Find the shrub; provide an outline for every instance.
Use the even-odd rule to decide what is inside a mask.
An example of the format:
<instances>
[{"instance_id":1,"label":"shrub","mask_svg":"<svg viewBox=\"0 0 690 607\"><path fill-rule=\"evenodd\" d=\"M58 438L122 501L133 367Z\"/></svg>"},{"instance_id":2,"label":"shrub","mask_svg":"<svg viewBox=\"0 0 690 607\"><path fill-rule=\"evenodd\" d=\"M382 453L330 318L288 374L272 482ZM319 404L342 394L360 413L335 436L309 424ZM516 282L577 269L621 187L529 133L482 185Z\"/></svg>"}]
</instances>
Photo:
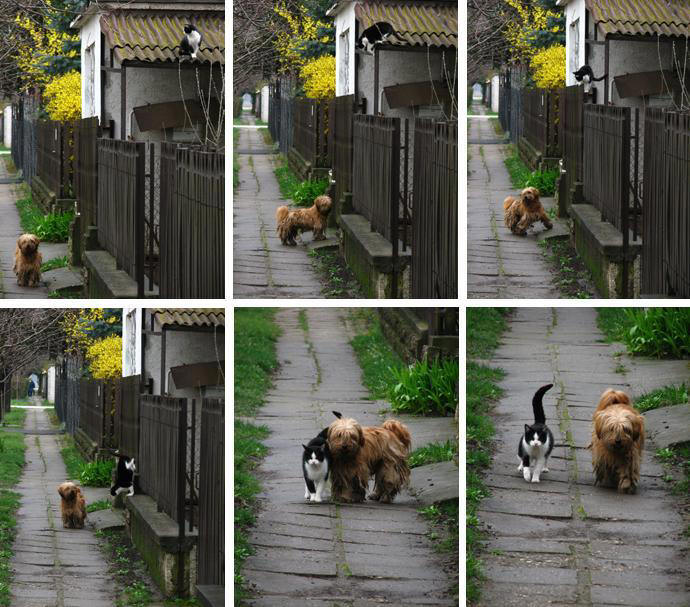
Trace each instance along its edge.
<instances>
[{"instance_id":1,"label":"shrub","mask_svg":"<svg viewBox=\"0 0 690 607\"><path fill-rule=\"evenodd\" d=\"M79 474L79 480L84 486L99 487L109 487L111 483L111 477L114 466L114 462L111 458L107 460L99 460L85 463L82 467Z\"/></svg>"},{"instance_id":2,"label":"shrub","mask_svg":"<svg viewBox=\"0 0 690 607\"><path fill-rule=\"evenodd\" d=\"M533 171L524 183L524 187L535 187L540 190L540 195L548 197L553 196L555 193L556 182L559 176L559 169L552 169L554 170L542 171Z\"/></svg>"},{"instance_id":3,"label":"shrub","mask_svg":"<svg viewBox=\"0 0 690 607\"><path fill-rule=\"evenodd\" d=\"M70 225L74 217L74 213L72 210L44 215L42 211L35 205L30 195L27 191L26 195L19 199L16 203L20 216L21 227L25 232L34 234L39 237L42 241L53 242L64 242L68 240Z\"/></svg>"},{"instance_id":4,"label":"shrub","mask_svg":"<svg viewBox=\"0 0 690 607\"><path fill-rule=\"evenodd\" d=\"M311 181L304 181L298 184L292 193L292 200L299 206L311 206L313 203L315 198L326 193L329 183L327 178L324 179Z\"/></svg>"},{"instance_id":5,"label":"shrub","mask_svg":"<svg viewBox=\"0 0 690 607\"><path fill-rule=\"evenodd\" d=\"M425 359L407 367L399 368L390 368L395 382L389 389L389 397L393 411L399 413L409 413L419 415L453 415L458 403L458 395L457 390L459 375L459 365L456 359L435 360L431 362Z\"/></svg>"}]
</instances>

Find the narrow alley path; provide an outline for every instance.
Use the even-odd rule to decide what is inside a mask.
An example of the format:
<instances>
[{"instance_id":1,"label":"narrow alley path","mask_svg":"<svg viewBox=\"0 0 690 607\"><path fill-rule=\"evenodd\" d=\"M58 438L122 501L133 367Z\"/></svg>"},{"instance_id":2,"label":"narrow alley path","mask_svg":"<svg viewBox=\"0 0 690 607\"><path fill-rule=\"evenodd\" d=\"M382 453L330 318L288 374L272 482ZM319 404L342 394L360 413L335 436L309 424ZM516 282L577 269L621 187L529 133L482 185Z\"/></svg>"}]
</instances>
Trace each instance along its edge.
<instances>
[{"instance_id":1,"label":"narrow alley path","mask_svg":"<svg viewBox=\"0 0 690 607\"><path fill-rule=\"evenodd\" d=\"M60 510L60 498L56 487L68 479L57 437L45 410L41 408L28 408L25 426L26 464L20 481L15 490L22 495L17 517L17 533L13 547L14 554L10 564L13 574L11 593L13 607L114 607L115 588L107 563L98 546L98 540L89 529L63 529Z\"/></svg>"},{"instance_id":2,"label":"narrow alley path","mask_svg":"<svg viewBox=\"0 0 690 607\"><path fill-rule=\"evenodd\" d=\"M257 552L246 560L242 573L257 597L247 603L254 606L289 607L307 604L313 607L395 605L457 605L449 596L450 576L445 572L427 537L428 527L417 511L418 502L405 490L391 505L368 502L354 505L305 502L303 478L300 465L301 447L334 419L331 410L356 418L363 425L377 425L383 420L378 413L384 403L368 400L368 391L362 386L360 369L351 346L343 312L333 308L311 308L306 311L308 333L301 328L297 309L279 309L275 318L283 331L276 348L280 366L266 402L256 419L257 424L267 426L272 434L264 441L270 450L258 470L263 489L260 511L250 537ZM431 441L444 441L454 435L453 418L405 418L413 438L413 449Z\"/></svg>"},{"instance_id":3,"label":"narrow alley path","mask_svg":"<svg viewBox=\"0 0 690 607\"><path fill-rule=\"evenodd\" d=\"M560 298L561 294L552 282L552 275L537 245L535 231L544 230L539 222L524 237L512 234L503 224L503 202L506 196L520 193L512 186L504 161L504 145L498 142L504 138L496 135L490 118L468 116L468 150L467 253L468 259L467 292L469 298ZM477 114L484 112L480 104L473 104L473 111Z\"/></svg>"},{"instance_id":4,"label":"narrow alley path","mask_svg":"<svg viewBox=\"0 0 690 607\"><path fill-rule=\"evenodd\" d=\"M255 128L239 128L239 140L236 147L240 163L239 184L235 191L233 206L233 284L233 295L237 298L321 298L323 286L313 267L305 246L284 246L276 234L275 212L278 207L289 202L282 199L274 172L275 156L263 140L261 133ZM303 235L305 242L310 240L311 232ZM249 121L252 126L255 120L251 116Z\"/></svg>"},{"instance_id":5,"label":"narrow alley path","mask_svg":"<svg viewBox=\"0 0 690 607\"><path fill-rule=\"evenodd\" d=\"M591 418L602 392L610 387L627 391L634 398L654 388L688 379L687 361L642 361L623 373L613 355L620 345L605 343L597 325L595 308L520 308L516 310L490 364L503 368L507 373L501 384L506 393L493 410L497 435L492 467L485 478L491 494L480 505L479 519L487 531L487 543L482 559L485 578L480 606L484 607L529 607L541 605L604 607L687 607L690 603L690 564L679 503L668 491L662 467L654 458L655 446L647 440L642 463L640 487L636 495L621 495L611 488L594 487L590 452L586 449L591 437ZM517 445L526 423L533 423L531 399L538 386L553 382L554 386L544 397L546 419L556 438L548 472L539 484L527 484L517 470Z\"/></svg>"}]
</instances>

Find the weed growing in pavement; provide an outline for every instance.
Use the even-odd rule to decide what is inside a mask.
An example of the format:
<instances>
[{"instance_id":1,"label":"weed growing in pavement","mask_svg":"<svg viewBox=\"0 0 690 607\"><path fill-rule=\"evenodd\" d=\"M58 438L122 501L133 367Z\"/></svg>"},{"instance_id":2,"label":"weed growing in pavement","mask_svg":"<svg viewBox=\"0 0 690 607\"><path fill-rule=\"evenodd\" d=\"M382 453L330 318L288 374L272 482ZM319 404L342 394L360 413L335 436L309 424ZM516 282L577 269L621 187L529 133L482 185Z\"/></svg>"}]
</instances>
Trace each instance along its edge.
<instances>
[{"instance_id":1,"label":"weed growing in pavement","mask_svg":"<svg viewBox=\"0 0 690 607\"><path fill-rule=\"evenodd\" d=\"M278 182L281 195L285 198L293 201L295 205L308 207L312 205L315 198L320 195L325 194L329 186L329 180L326 178L315 180L301 180L296 176L282 157L274 171Z\"/></svg>"},{"instance_id":2,"label":"weed growing in pavement","mask_svg":"<svg viewBox=\"0 0 690 607\"><path fill-rule=\"evenodd\" d=\"M51 242L67 242L69 235L69 229L74 216L74 210L45 214L41 208L33 201L31 193L27 186L22 186L22 196L15 202L19 213L22 230L27 233L36 234L42 241Z\"/></svg>"},{"instance_id":3,"label":"weed growing in pavement","mask_svg":"<svg viewBox=\"0 0 690 607\"><path fill-rule=\"evenodd\" d=\"M41 272L47 272L51 270L66 267L69 265L68 258L67 256L61 256L63 257L54 258L46 261L41 264Z\"/></svg>"},{"instance_id":4,"label":"weed growing in pavement","mask_svg":"<svg viewBox=\"0 0 690 607\"><path fill-rule=\"evenodd\" d=\"M326 283L322 293L328 298L358 298L362 297L359 284L344 260L336 250L331 250L325 249L311 249L308 254L312 262L313 266Z\"/></svg>"},{"instance_id":5,"label":"weed growing in pavement","mask_svg":"<svg viewBox=\"0 0 690 607\"><path fill-rule=\"evenodd\" d=\"M678 385L671 385L650 391L650 392L640 396L635 400L634 405L637 410L643 413L650 410L686 403L690 401L690 384L682 383Z\"/></svg>"},{"instance_id":6,"label":"weed growing in pavement","mask_svg":"<svg viewBox=\"0 0 690 607\"><path fill-rule=\"evenodd\" d=\"M88 513L104 510L110 509L111 505L110 501L106 499L103 499L92 502L88 504L86 509Z\"/></svg>"},{"instance_id":7,"label":"weed growing in pavement","mask_svg":"<svg viewBox=\"0 0 690 607\"><path fill-rule=\"evenodd\" d=\"M417 510L429 523L431 528L427 535L433 544L434 550L444 556L444 567L452 581L450 592L457 597L459 587L458 582L459 538L459 500L446 500Z\"/></svg>"},{"instance_id":8,"label":"weed growing in pavement","mask_svg":"<svg viewBox=\"0 0 690 607\"><path fill-rule=\"evenodd\" d=\"M542 171L532 171L522 160L515 146L511 144L508 148L508 154L504 160L504 163L509 174L513 187L521 190L526 187L533 187L538 188L542 197L549 197L555 195L555 185L559 175L559 168Z\"/></svg>"},{"instance_id":9,"label":"weed growing in pavement","mask_svg":"<svg viewBox=\"0 0 690 607\"><path fill-rule=\"evenodd\" d=\"M539 247L549 266L554 275L554 282L566 297L584 299L594 297L594 288L591 281L591 275L574 248L567 239L545 239L538 242Z\"/></svg>"},{"instance_id":10,"label":"weed growing in pavement","mask_svg":"<svg viewBox=\"0 0 690 607\"><path fill-rule=\"evenodd\" d=\"M390 369L392 380L389 384L387 395L391 403L392 410L397 413L407 413L415 415L453 415L458 404L457 384L459 371L459 364L457 359L446 359L441 360L435 359L431 361L424 359L406 367L395 367Z\"/></svg>"}]
</instances>

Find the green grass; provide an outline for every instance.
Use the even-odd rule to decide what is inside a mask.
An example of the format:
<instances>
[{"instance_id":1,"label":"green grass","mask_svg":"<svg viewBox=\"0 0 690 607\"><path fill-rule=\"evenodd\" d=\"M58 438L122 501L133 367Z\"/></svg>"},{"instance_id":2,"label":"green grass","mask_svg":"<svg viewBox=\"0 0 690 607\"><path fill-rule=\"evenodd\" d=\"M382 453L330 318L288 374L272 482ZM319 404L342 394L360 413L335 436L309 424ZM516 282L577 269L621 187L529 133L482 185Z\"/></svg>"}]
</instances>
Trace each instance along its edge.
<instances>
[{"instance_id":1,"label":"green grass","mask_svg":"<svg viewBox=\"0 0 690 607\"><path fill-rule=\"evenodd\" d=\"M434 549L445 559L450 561L448 570L453 572L451 579L451 591L455 600L459 600L459 594L458 573L459 549L459 500L446 500L418 510L421 514L430 524L431 528L428 534Z\"/></svg>"},{"instance_id":2,"label":"green grass","mask_svg":"<svg viewBox=\"0 0 690 607\"><path fill-rule=\"evenodd\" d=\"M67 256L61 256L63 257L54 258L46 261L41 264L41 272L47 272L54 269L66 267L69 265L68 258Z\"/></svg>"},{"instance_id":3,"label":"green grass","mask_svg":"<svg viewBox=\"0 0 690 607\"><path fill-rule=\"evenodd\" d=\"M624 308L610 307L606 308L597 308L597 325L604 335L606 341L610 343L615 342L623 342L625 333L630 328Z\"/></svg>"},{"instance_id":4,"label":"green grass","mask_svg":"<svg viewBox=\"0 0 690 607\"><path fill-rule=\"evenodd\" d=\"M268 128L262 128L258 129L258 131L261 136L264 142L267 146L271 146L273 145L273 141L270 132Z\"/></svg>"},{"instance_id":5,"label":"green grass","mask_svg":"<svg viewBox=\"0 0 690 607\"><path fill-rule=\"evenodd\" d=\"M11 605L10 593L11 571L9 564L13 554L12 547L16 531L16 513L19 507L20 495L11 489L18 483L25 461L25 447L23 434L14 432L9 433L0 431L0 606L7 607Z\"/></svg>"},{"instance_id":6,"label":"green grass","mask_svg":"<svg viewBox=\"0 0 690 607\"><path fill-rule=\"evenodd\" d=\"M437 442L419 448L412 452L408 457L409 467L413 468L429 464L447 461L452 461L457 455L457 443L453 440L449 440L444 443Z\"/></svg>"},{"instance_id":7,"label":"green grass","mask_svg":"<svg viewBox=\"0 0 690 607\"><path fill-rule=\"evenodd\" d=\"M568 298L585 299L593 297L595 293L591 274L574 247L567 238L552 238L539 241L538 245L549 266L554 282L564 296Z\"/></svg>"},{"instance_id":8,"label":"green grass","mask_svg":"<svg viewBox=\"0 0 690 607\"><path fill-rule=\"evenodd\" d=\"M655 409L680 404L684 404L690 402L690 384L682 383L678 385L670 385L652 391L637 398L634 403L635 408L642 413Z\"/></svg>"},{"instance_id":9,"label":"green grass","mask_svg":"<svg viewBox=\"0 0 690 607\"><path fill-rule=\"evenodd\" d=\"M235 308L235 380L234 384L235 414L244 416L253 415L263 402L265 394L271 384L271 374L278 366L274 347L281 330L272 322L276 309L256 308Z\"/></svg>"},{"instance_id":10,"label":"green grass","mask_svg":"<svg viewBox=\"0 0 690 607\"><path fill-rule=\"evenodd\" d=\"M101 499L103 500L98 500L88 504L87 507L87 512L89 513L104 510L111 509L111 502L106 499Z\"/></svg>"},{"instance_id":11,"label":"green grass","mask_svg":"<svg viewBox=\"0 0 690 607\"><path fill-rule=\"evenodd\" d=\"M59 437L61 445L61 453L66 469L68 478L74 481L78 480L82 469L86 463L75 446L73 438L68 434L64 434Z\"/></svg>"},{"instance_id":12,"label":"green grass","mask_svg":"<svg viewBox=\"0 0 690 607\"><path fill-rule=\"evenodd\" d=\"M114 466L114 460L110 459L88 462L81 455L75 445L72 436L65 434L59 437L61 445L61 453L66 469L68 478L85 486L98 487L109 487L111 482L111 472ZM57 420L51 414L51 421L54 425Z\"/></svg>"},{"instance_id":13,"label":"green grass","mask_svg":"<svg viewBox=\"0 0 690 607\"><path fill-rule=\"evenodd\" d=\"M359 283L341 255L336 249L321 248L323 249L311 249L308 254L312 262L313 266L320 275L324 284L323 293L327 298L361 298L362 295Z\"/></svg>"},{"instance_id":14,"label":"green grass","mask_svg":"<svg viewBox=\"0 0 690 607\"><path fill-rule=\"evenodd\" d=\"M493 423L489 414L493 403L501 397L503 390L497 385L505 373L501 370L483 365L471 360L473 358L490 359L498 345L501 335L506 328L508 311L501 308L468 308L466 315L467 336L466 395L467 404L466 439L467 462L466 467L466 590L468 603L474 603L479 599L482 576L480 555L482 534L477 513L478 507L482 499L488 495L488 489L483 481L482 475L491 462L491 442L495 432Z\"/></svg>"},{"instance_id":15,"label":"green grass","mask_svg":"<svg viewBox=\"0 0 690 607\"><path fill-rule=\"evenodd\" d=\"M20 222L22 229L25 233L32 233L39 237L42 241L53 242L67 242L69 235L69 230L70 224L74 217L74 211L69 211L46 214L33 202L31 193L28 187L24 186L22 189L22 194L16 203L20 218Z\"/></svg>"},{"instance_id":16,"label":"green grass","mask_svg":"<svg viewBox=\"0 0 690 607\"><path fill-rule=\"evenodd\" d=\"M362 373L363 384L368 389L370 398L376 400L387 398L392 375L391 368L401 368L403 363L399 356L393 350L383 336L379 319L375 311L371 309L361 308L353 308L349 314L354 323L360 328L357 335L350 342L356 354Z\"/></svg>"},{"instance_id":17,"label":"green grass","mask_svg":"<svg viewBox=\"0 0 690 607\"><path fill-rule=\"evenodd\" d=\"M27 409L21 409L11 408L9 412L5 413L3 420L3 426L14 426L23 427L27 414Z\"/></svg>"},{"instance_id":18,"label":"green grass","mask_svg":"<svg viewBox=\"0 0 690 607\"><path fill-rule=\"evenodd\" d=\"M11 406L19 405L28 406L32 405L32 402L27 399L29 398L25 399L11 399Z\"/></svg>"},{"instance_id":19,"label":"green grass","mask_svg":"<svg viewBox=\"0 0 690 607\"><path fill-rule=\"evenodd\" d=\"M276 341L281 331L274 321L275 310L256 308L235 308L235 352L234 363L235 385L235 415L253 416L265 400L265 395L272 382L272 374L277 367ZM248 596L241 570L245 559L253 552L247 536L248 528L255 523L256 496L262 487L253 472L266 452L266 447L260 442L268 436L268 429L236 418L234 422L234 559L235 569L234 588L235 604L239 605ZM306 328L307 321L306 314L299 316L299 323Z\"/></svg>"}]
</instances>

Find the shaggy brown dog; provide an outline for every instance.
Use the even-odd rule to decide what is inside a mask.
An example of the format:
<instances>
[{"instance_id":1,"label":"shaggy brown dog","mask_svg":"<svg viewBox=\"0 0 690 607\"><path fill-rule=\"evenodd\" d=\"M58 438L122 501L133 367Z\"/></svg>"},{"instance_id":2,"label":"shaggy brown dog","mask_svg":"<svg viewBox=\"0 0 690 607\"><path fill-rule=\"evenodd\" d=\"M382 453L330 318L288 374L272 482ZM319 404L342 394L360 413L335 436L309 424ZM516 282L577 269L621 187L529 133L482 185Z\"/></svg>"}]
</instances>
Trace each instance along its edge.
<instances>
[{"instance_id":1,"label":"shaggy brown dog","mask_svg":"<svg viewBox=\"0 0 690 607\"><path fill-rule=\"evenodd\" d=\"M506 197L503 204L504 208L504 221L506 226L514 233L518 235L526 235L527 229L538 221L542 222L546 229L552 229L553 225L547 215L540 201L540 193L538 189L529 187L522 190L520 198L516 198L512 196Z\"/></svg>"},{"instance_id":2,"label":"shaggy brown dog","mask_svg":"<svg viewBox=\"0 0 690 607\"><path fill-rule=\"evenodd\" d=\"M375 477L374 491L367 498L385 503L391 503L401 488L409 482L410 472L407 462L407 457L411 444L411 436L406 426L395 420L387 420L379 427L362 427L355 419L342 417L339 413L333 412L339 419L333 422L327 429L327 440L332 457L331 476L331 490L333 500L345 502L363 502L371 475Z\"/></svg>"},{"instance_id":3,"label":"shaggy brown dog","mask_svg":"<svg viewBox=\"0 0 690 607\"><path fill-rule=\"evenodd\" d=\"M324 240L327 221L333 202L329 196L323 195L316 198L311 208L291 210L286 206L279 206L276 212L277 232L283 245L296 245L295 237L302 232L313 231L313 240Z\"/></svg>"},{"instance_id":4,"label":"shaggy brown dog","mask_svg":"<svg viewBox=\"0 0 690 607\"><path fill-rule=\"evenodd\" d=\"M639 482L641 458L644 442L644 417L636 412L630 405L630 398L623 392L610 389L603 393L593 417L592 442L590 446L592 451L592 463L595 476L595 483L607 486L616 486L619 493L634 493Z\"/></svg>"},{"instance_id":5,"label":"shaggy brown dog","mask_svg":"<svg viewBox=\"0 0 690 607\"><path fill-rule=\"evenodd\" d=\"M15 260L13 270L17 277L17 282L19 286L37 287L40 280L41 272L42 254L37 250L41 240L36 236L32 234L23 234L18 238L15 253Z\"/></svg>"},{"instance_id":6,"label":"shaggy brown dog","mask_svg":"<svg viewBox=\"0 0 690 607\"><path fill-rule=\"evenodd\" d=\"M61 505L61 510L63 525L64 528L80 529L84 527L84 522L87 517L86 507L86 503L79 486L71 482L64 482L58 486L58 492L62 498Z\"/></svg>"}]
</instances>

